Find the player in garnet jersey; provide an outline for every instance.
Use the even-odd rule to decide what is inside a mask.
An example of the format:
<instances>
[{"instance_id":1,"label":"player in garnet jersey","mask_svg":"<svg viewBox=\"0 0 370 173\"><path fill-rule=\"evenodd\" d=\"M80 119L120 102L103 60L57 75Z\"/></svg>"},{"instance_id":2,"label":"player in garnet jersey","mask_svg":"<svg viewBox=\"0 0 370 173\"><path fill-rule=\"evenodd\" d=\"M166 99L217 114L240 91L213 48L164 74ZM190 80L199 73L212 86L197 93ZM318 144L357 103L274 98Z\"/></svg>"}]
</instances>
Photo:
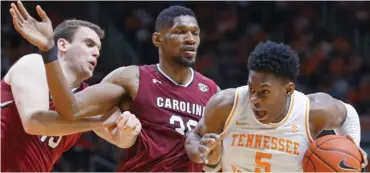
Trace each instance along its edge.
<instances>
[{"instance_id":1,"label":"player in garnet jersey","mask_svg":"<svg viewBox=\"0 0 370 173\"><path fill-rule=\"evenodd\" d=\"M96 129L95 131L100 135L118 146L120 145L119 136L109 135L105 128L107 126L116 125L119 127L128 124L139 124L137 119L133 115L128 112L121 116L119 112L113 116L97 116L77 119L73 121L65 120L54 111L48 111L48 109L54 110L54 106L49 96L47 81L42 59L39 54L31 54L23 57L13 65L1 83L1 171L12 172L26 171L29 172L44 172L51 171L54 164L61 154L75 144L80 136L80 132ZM67 85L77 92L86 88L87 86L83 81L91 77L99 55L100 39L105 33L97 26L89 22L77 20L67 20L57 26L54 36L59 48L57 53L61 63L61 68L66 75L68 81ZM37 33L31 30L27 30L35 24L38 26L47 25L51 25L49 20L44 18L44 23L38 22L30 16L24 8L20 1L17 5L13 4L10 11L13 17L17 31L24 35L25 30L29 33ZM37 11L42 16L43 11L38 6ZM122 133L132 133L129 131L122 131ZM17 27L22 24L22 28Z\"/></svg>"},{"instance_id":2,"label":"player in garnet jersey","mask_svg":"<svg viewBox=\"0 0 370 173\"><path fill-rule=\"evenodd\" d=\"M53 77L48 78L49 86L56 105L58 112L67 117L86 117L98 114L104 114L118 107L122 107L121 101L131 100L130 111L136 115L142 124L142 130L139 136L128 136L124 139L129 157L121 163L119 171L142 172L158 171L181 172L198 172L202 170L202 165L190 161L184 149L185 135L194 128L199 120L203 115L204 107L211 96L219 90L217 86L213 81L194 71L191 67L196 61L197 50L200 42L200 29L193 11L187 8L179 6L171 6L160 13L156 22L156 31L152 36L153 44L159 49L159 64L146 66L129 66L116 69L104 78L101 83L90 87L76 95L72 95L70 90L65 85L66 81L60 72L59 61L47 53L43 57L51 62L45 64L46 73ZM48 38L42 37L38 38L28 38L39 47L49 48L47 52L52 52L52 41L42 43L38 41ZM56 92L62 93L57 96Z\"/></svg>"}]
</instances>

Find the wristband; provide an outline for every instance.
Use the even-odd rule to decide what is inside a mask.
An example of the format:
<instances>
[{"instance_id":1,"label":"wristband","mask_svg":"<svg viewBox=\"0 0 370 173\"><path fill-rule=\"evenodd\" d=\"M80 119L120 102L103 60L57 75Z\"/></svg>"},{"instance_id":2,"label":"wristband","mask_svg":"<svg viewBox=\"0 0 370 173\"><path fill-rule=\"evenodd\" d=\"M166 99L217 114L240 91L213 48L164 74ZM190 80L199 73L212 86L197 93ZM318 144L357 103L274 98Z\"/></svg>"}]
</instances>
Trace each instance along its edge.
<instances>
[{"instance_id":1,"label":"wristband","mask_svg":"<svg viewBox=\"0 0 370 173\"><path fill-rule=\"evenodd\" d=\"M45 52L46 51L41 51L40 49L40 53L43 59L45 65L46 64L47 64L54 61L58 59L57 54L57 46L53 46L52 48Z\"/></svg>"}]
</instances>

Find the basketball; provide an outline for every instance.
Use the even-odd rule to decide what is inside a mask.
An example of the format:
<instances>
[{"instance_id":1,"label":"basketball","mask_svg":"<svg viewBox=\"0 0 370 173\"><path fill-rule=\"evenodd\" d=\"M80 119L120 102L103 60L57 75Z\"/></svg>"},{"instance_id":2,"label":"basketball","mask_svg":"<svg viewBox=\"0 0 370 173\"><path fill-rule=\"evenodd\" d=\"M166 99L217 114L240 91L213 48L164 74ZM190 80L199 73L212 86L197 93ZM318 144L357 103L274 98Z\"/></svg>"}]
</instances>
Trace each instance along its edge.
<instances>
[{"instance_id":1,"label":"basketball","mask_svg":"<svg viewBox=\"0 0 370 173\"><path fill-rule=\"evenodd\" d=\"M361 172L362 155L356 145L350 140L343 136L331 135L326 135L315 140L309 147L306 151L303 160L303 171L306 172Z\"/></svg>"}]
</instances>

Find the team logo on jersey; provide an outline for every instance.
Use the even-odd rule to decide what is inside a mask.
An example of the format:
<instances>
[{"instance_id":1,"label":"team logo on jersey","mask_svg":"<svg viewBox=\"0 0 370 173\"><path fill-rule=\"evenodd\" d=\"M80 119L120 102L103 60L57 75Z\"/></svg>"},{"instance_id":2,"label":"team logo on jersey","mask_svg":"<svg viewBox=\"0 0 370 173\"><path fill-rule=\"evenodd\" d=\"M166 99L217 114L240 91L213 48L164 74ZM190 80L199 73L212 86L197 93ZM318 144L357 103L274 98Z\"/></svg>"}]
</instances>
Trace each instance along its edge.
<instances>
[{"instance_id":1,"label":"team logo on jersey","mask_svg":"<svg viewBox=\"0 0 370 173\"><path fill-rule=\"evenodd\" d=\"M198 83L198 88L199 86L200 91L205 92L207 92L209 89L210 88L206 85L202 83Z\"/></svg>"},{"instance_id":2,"label":"team logo on jersey","mask_svg":"<svg viewBox=\"0 0 370 173\"><path fill-rule=\"evenodd\" d=\"M292 132L295 133L298 131L298 126L295 124L294 123L291 127Z\"/></svg>"}]
</instances>

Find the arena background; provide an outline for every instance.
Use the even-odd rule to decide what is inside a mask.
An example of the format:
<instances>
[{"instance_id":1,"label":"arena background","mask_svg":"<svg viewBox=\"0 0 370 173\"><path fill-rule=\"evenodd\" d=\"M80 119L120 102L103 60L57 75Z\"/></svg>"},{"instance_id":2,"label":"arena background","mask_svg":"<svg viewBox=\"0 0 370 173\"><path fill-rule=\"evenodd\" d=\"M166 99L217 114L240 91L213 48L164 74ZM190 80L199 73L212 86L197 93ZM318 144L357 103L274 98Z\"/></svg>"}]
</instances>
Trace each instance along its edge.
<instances>
[{"instance_id":1,"label":"arena background","mask_svg":"<svg viewBox=\"0 0 370 173\"><path fill-rule=\"evenodd\" d=\"M103 47L95 75L89 82L91 84L99 82L102 78L117 67L135 64L149 64L158 62L158 56L156 48L152 44L151 37L154 27L156 17L162 9L174 4L183 5L192 8L197 16L201 29L202 38L197 63L194 68L217 82L222 89L246 84L248 73L246 69L246 62L249 53L258 42L268 39L289 44L298 52L301 59L301 74L298 81L298 89L305 93L310 93L320 91L329 93L334 97L353 104L360 114L362 131L362 146L370 154L370 77L370 2L222 2L67 2L34 2L26 1L25 5L32 15L36 16L35 7L39 4L44 8L55 26L65 19L76 18L93 22L101 26L106 32L106 37L102 43ZM119 149L90 133L86 133L75 147L64 154L55 166L54 171L114 171L118 160L125 158L125 151ZM23 55L38 51L26 41L13 29L9 12L10 2L1 1L1 25L1 78L5 74L11 65Z\"/></svg>"}]
</instances>

